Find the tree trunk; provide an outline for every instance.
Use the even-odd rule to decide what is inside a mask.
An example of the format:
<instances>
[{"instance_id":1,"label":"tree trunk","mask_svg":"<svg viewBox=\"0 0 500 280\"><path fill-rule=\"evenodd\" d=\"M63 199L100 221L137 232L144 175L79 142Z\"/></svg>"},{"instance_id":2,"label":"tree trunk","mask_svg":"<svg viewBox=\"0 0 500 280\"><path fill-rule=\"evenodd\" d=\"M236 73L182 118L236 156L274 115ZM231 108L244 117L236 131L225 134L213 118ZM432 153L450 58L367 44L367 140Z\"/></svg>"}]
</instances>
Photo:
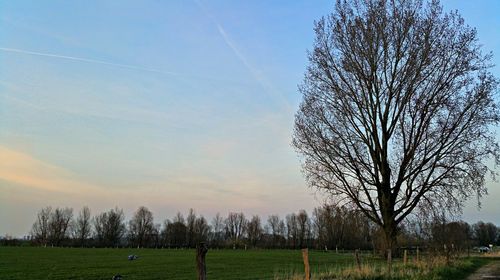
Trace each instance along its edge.
<instances>
[{"instance_id":1,"label":"tree trunk","mask_svg":"<svg viewBox=\"0 0 500 280\"><path fill-rule=\"evenodd\" d=\"M381 172L383 173L383 182L381 183L379 195L380 212L383 224L382 223L382 228L384 233L385 245L384 252L391 251L393 257L395 256L396 250L397 224L395 218L395 213L394 209L397 196L391 192L390 177L390 169L387 165Z\"/></svg>"},{"instance_id":2,"label":"tree trunk","mask_svg":"<svg viewBox=\"0 0 500 280\"><path fill-rule=\"evenodd\" d=\"M384 225L383 229L384 233L384 241L385 245L384 252L388 253L386 252L390 250L393 257L396 256L397 240L397 231L396 227L393 222L388 224Z\"/></svg>"}]
</instances>

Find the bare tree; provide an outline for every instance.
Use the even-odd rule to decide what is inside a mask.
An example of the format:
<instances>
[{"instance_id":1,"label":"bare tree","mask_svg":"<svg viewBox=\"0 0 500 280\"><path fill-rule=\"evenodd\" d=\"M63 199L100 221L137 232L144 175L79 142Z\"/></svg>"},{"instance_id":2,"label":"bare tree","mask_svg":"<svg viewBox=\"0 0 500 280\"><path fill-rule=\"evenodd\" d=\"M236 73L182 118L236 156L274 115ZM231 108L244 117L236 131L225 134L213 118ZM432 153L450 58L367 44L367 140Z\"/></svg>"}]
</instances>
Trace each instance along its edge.
<instances>
[{"instance_id":1,"label":"bare tree","mask_svg":"<svg viewBox=\"0 0 500 280\"><path fill-rule=\"evenodd\" d=\"M164 240L164 244L169 247L183 247L187 245L186 243L187 229L184 218L180 212L178 212L171 223L169 220L165 220L162 236Z\"/></svg>"},{"instance_id":2,"label":"bare tree","mask_svg":"<svg viewBox=\"0 0 500 280\"><path fill-rule=\"evenodd\" d=\"M121 240L125 233L126 229L124 221L124 214L122 209L114 208L116 209L111 209L107 212L102 213L94 217L93 221L96 238L100 246L110 247L114 247L119 245Z\"/></svg>"},{"instance_id":3,"label":"bare tree","mask_svg":"<svg viewBox=\"0 0 500 280\"><path fill-rule=\"evenodd\" d=\"M195 219L193 230L194 234L193 244L195 245L200 243L201 242L206 242L208 239L210 231L210 227L208 224L207 220L201 215Z\"/></svg>"},{"instance_id":4,"label":"bare tree","mask_svg":"<svg viewBox=\"0 0 500 280\"><path fill-rule=\"evenodd\" d=\"M37 218L34 224L33 223L31 234L37 243L41 245L46 246L48 242L49 234L49 220L52 212L52 208L50 207L46 207L42 209L37 213Z\"/></svg>"},{"instance_id":5,"label":"bare tree","mask_svg":"<svg viewBox=\"0 0 500 280\"><path fill-rule=\"evenodd\" d=\"M299 234L298 229L297 218L297 214L293 213L288 215L285 218L286 222L287 238L289 245L292 248L297 248L298 244L298 240Z\"/></svg>"},{"instance_id":6,"label":"bare tree","mask_svg":"<svg viewBox=\"0 0 500 280\"><path fill-rule=\"evenodd\" d=\"M285 237L286 233L286 225L284 220L282 219L281 218L278 227L278 237L280 241L279 241L278 245L281 247L283 247L286 243Z\"/></svg>"},{"instance_id":7,"label":"bare tree","mask_svg":"<svg viewBox=\"0 0 500 280\"><path fill-rule=\"evenodd\" d=\"M481 221L479 221L472 226L474 236L476 240L480 246L489 246L489 244L495 244L496 241L499 236L499 232L497 227L492 223L485 223Z\"/></svg>"},{"instance_id":8,"label":"bare tree","mask_svg":"<svg viewBox=\"0 0 500 280\"><path fill-rule=\"evenodd\" d=\"M225 221L225 228L226 234L231 241L232 241L233 245L236 245L244 235L247 221L243 213L239 212L241 213L230 212L227 217Z\"/></svg>"},{"instance_id":9,"label":"bare tree","mask_svg":"<svg viewBox=\"0 0 500 280\"><path fill-rule=\"evenodd\" d=\"M153 215L151 211L147 208L143 206L140 206L132 218L129 222L129 239L133 242L135 246L139 247L143 247L148 244L153 233L154 227Z\"/></svg>"},{"instance_id":10,"label":"bare tree","mask_svg":"<svg viewBox=\"0 0 500 280\"><path fill-rule=\"evenodd\" d=\"M192 247L193 248L196 246L195 241L195 230L196 214L193 208L190 208L188 215L186 219L187 235L187 239L188 247Z\"/></svg>"},{"instance_id":11,"label":"bare tree","mask_svg":"<svg viewBox=\"0 0 500 280\"><path fill-rule=\"evenodd\" d=\"M372 239L371 228L372 224L365 215L354 209L348 209L344 207L338 207L330 205L324 205L324 206L314 209L313 216L313 224L318 244L323 248L327 245L327 248L347 248L351 249L368 248L372 245Z\"/></svg>"},{"instance_id":12,"label":"bare tree","mask_svg":"<svg viewBox=\"0 0 500 280\"><path fill-rule=\"evenodd\" d=\"M158 248L162 246L162 245L161 224L159 223L156 224L155 223L151 233L151 243L148 245L156 248Z\"/></svg>"},{"instance_id":13,"label":"bare tree","mask_svg":"<svg viewBox=\"0 0 500 280\"><path fill-rule=\"evenodd\" d=\"M270 215L267 221L267 225L269 229L272 236L272 247L281 247L285 232L285 225L283 220L277 215Z\"/></svg>"},{"instance_id":14,"label":"bare tree","mask_svg":"<svg viewBox=\"0 0 500 280\"><path fill-rule=\"evenodd\" d=\"M490 128L499 122L499 111L493 95L497 89L498 82L488 70L491 55L482 55L475 30L466 25L457 12L445 13L437 0L427 3L420 0L365 0L338 0L332 14L316 23L316 38L313 51L309 54L309 66L300 90L303 95L303 101L296 116L293 144L303 157L303 169L310 186L324 190L337 201L356 208L384 230L386 247L393 248L400 222L416 209L440 206L454 212L461 209L464 201L474 194L485 195L484 178L490 169L483 163L492 157L497 164L500 158L499 147Z\"/></svg>"},{"instance_id":15,"label":"bare tree","mask_svg":"<svg viewBox=\"0 0 500 280\"><path fill-rule=\"evenodd\" d=\"M48 225L48 230L49 234L48 238L50 243L55 246L60 246L63 240L68 237L69 231L69 227L71 223L73 215L73 208L57 208L51 213Z\"/></svg>"},{"instance_id":16,"label":"bare tree","mask_svg":"<svg viewBox=\"0 0 500 280\"><path fill-rule=\"evenodd\" d=\"M170 246L169 241L170 238L169 233L170 235L169 228L170 224L172 224L172 223L169 219L165 219L161 227L160 233L160 242L162 247L168 247Z\"/></svg>"},{"instance_id":17,"label":"bare tree","mask_svg":"<svg viewBox=\"0 0 500 280\"><path fill-rule=\"evenodd\" d=\"M298 242L299 248L307 248L308 246L308 242L311 238L311 225L310 220L306 211L301 209L297 215L297 222Z\"/></svg>"},{"instance_id":18,"label":"bare tree","mask_svg":"<svg viewBox=\"0 0 500 280\"><path fill-rule=\"evenodd\" d=\"M95 239L96 240L98 245L101 246L106 246L105 242L105 238L106 232L105 232L107 225L106 227L107 219L107 214L108 213L104 212L100 214L99 214L94 217L92 221L94 229Z\"/></svg>"},{"instance_id":19,"label":"bare tree","mask_svg":"<svg viewBox=\"0 0 500 280\"><path fill-rule=\"evenodd\" d=\"M251 246L256 247L257 243L261 239L263 232L263 231L260 218L258 215L254 215L251 219L247 224L247 231L248 239L250 243Z\"/></svg>"},{"instance_id":20,"label":"bare tree","mask_svg":"<svg viewBox=\"0 0 500 280\"><path fill-rule=\"evenodd\" d=\"M217 213L214 218L213 218L211 223L212 231L212 235L211 239L213 246L217 247L221 246L224 239L224 220L220 213Z\"/></svg>"},{"instance_id":21,"label":"bare tree","mask_svg":"<svg viewBox=\"0 0 500 280\"><path fill-rule=\"evenodd\" d=\"M91 212L89 207L86 206L85 205L79 213L74 226L74 232L73 234L79 246L85 246L85 243L87 239L91 236L92 227L91 226Z\"/></svg>"},{"instance_id":22,"label":"bare tree","mask_svg":"<svg viewBox=\"0 0 500 280\"><path fill-rule=\"evenodd\" d=\"M277 215L270 215L269 217L268 215L267 224L268 225L270 232L270 234L274 236L277 235L278 228L280 220L279 216Z\"/></svg>"}]
</instances>

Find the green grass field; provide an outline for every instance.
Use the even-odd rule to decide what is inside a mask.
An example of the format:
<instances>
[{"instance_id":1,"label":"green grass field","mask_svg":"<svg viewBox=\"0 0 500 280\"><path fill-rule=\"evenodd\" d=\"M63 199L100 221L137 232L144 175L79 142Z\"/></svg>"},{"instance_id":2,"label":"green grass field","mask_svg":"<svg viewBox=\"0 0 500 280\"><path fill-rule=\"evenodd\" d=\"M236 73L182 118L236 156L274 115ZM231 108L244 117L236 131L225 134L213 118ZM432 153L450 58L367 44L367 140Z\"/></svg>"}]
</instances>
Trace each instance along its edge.
<instances>
[{"instance_id":1,"label":"green grass field","mask_svg":"<svg viewBox=\"0 0 500 280\"><path fill-rule=\"evenodd\" d=\"M12 247L0 247L0 280L17 279L111 279L114 274L121 274L124 280L141 279L196 279L195 262L195 250L149 249L100 249L66 248ZM303 266L301 251L285 250L210 250L206 257L208 279L272 279L276 276L283 276L303 272ZM331 266L348 266L354 263L353 254L337 254L333 252L309 251L311 267L313 273L325 271ZM128 254L135 254L139 256L139 260L127 261ZM364 261L369 261L369 257L365 257Z\"/></svg>"}]
</instances>

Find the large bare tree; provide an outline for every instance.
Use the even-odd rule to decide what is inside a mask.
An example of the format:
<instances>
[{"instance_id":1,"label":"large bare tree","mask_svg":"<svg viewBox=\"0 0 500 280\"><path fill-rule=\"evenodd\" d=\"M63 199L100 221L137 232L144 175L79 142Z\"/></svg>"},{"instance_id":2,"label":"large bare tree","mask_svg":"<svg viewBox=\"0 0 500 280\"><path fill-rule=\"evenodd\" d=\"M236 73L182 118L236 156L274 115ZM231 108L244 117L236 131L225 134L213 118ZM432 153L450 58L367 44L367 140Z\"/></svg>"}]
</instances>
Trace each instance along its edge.
<instances>
[{"instance_id":1,"label":"large bare tree","mask_svg":"<svg viewBox=\"0 0 500 280\"><path fill-rule=\"evenodd\" d=\"M499 120L499 112L494 95L497 91L498 80L489 72L491 54L482 54L475 29L468 26L457 12L444 13L439 1L424 2L419 0L338 0L333 13L317 22L315 26L316 37L303 83L299 88L304 97L296 116L293 144L302 156L304 173L310 186L325 190L338 202L355 207L384 230L387 248L394 248L399 223L416 209L423 207L429 208L438 206L453 211L460 210L465 200L476 193L479 197L485 193L485 177L491 169L484 163L489 159L499 162L499 148L491 129Z\"/></svg>"}]
</instances>

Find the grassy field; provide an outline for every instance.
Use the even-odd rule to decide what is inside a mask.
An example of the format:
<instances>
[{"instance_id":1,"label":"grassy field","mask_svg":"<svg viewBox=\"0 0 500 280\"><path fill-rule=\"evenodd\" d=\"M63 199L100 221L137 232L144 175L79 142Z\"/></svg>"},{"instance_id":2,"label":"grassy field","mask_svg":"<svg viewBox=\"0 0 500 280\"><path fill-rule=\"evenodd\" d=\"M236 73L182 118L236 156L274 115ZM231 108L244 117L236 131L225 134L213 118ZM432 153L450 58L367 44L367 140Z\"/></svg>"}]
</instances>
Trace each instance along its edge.
<instances>
[{"instance_id":1,"label":"grassy field","mask_svg":"<svg viewBox=\"0 0 500 280\"><path fill-rule=\"evenodd\" d=\"M0 280L21 279L111 279L113 275L120 274L124 280L141 279L196 279L195 264L195 250L151 249L100 249L68 248L12 247L0 247ZM478 257L457 259L448 265L444 257L426 258L418 263L412 258L405 267L398 258L394 262L391 277L387 274L387 269L383 260L362 254L362 268L358 270L352 253L338 254L334 252L309 251L313 279L375 279L424 280L464 279L471 273L483 265L499 258L488 258ZM303 264L301 252L297 250L210 250L206 256L208 275L208 279L303 279ZM131 254L139 255L139 259L130 261L126 258Z\"/></svg>"},{"instance_id":2,"label":"grassy field","mask_svg":"<svg viewBox=\"0 0 500 280\"><path fill-rule=\"evenodd\" d=\"M124 280L141 279L195 279L195 250L141 249L99 249L65 248L13 247L0 247L0 280L17 279L111 279L114 274L121 274ZM282 277L288 275L296 274L303 271L301 251L285 250L209 250L206 259L209 279L273 279L277 276ZM352 254L338 254L331 252L309 251L312 273L326 272L330 266L351 266L354 261ZM138 255L139 259L131 261L126 260L129 253ZM374 260L365 256L365 261Z\"/></svg>"}]
</instances>

